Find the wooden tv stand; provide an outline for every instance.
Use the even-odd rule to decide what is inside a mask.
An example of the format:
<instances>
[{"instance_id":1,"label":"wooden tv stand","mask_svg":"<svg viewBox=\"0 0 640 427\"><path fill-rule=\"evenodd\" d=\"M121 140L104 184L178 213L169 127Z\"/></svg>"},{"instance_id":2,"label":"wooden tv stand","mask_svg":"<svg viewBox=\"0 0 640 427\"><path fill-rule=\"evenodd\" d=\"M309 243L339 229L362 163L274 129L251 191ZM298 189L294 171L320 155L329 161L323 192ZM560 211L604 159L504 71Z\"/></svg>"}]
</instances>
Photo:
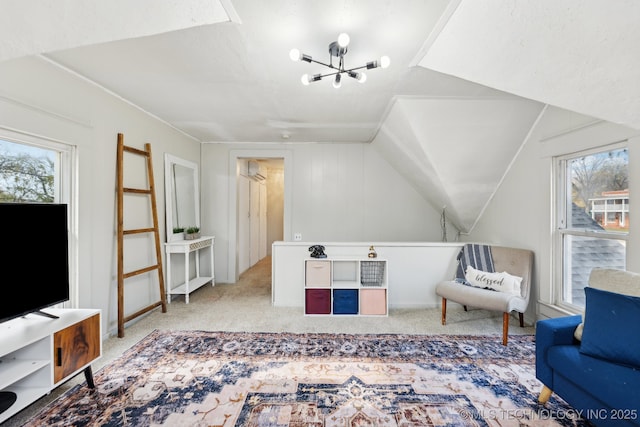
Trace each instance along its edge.
<instances>
[{"instance_id":1,"label":"wooden tv stand","mask_svg":"<svg viewBox=\"0 0 640 427\"><path fill-rule=\"evenodd\" d=\"M91 363L101 357L102 349L100 309L51 309L42 310L59 318L54 319L33 314L5 322L0 324L0 392L12 392L16 394L17 400L7 409L0 413L0 424L7 419L77 374L84 371L89 387L94 388Z\"/></svg>"}]
</instances>

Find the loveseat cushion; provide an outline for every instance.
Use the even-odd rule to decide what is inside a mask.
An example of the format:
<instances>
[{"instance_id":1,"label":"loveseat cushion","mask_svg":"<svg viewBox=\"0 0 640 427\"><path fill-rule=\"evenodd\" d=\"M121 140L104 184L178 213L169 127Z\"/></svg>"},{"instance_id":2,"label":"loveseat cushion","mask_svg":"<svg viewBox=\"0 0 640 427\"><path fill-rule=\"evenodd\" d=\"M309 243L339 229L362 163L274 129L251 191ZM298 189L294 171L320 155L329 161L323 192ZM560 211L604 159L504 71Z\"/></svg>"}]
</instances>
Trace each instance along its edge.
<instances>
[{"instance_id":1,"label":"loveseat cushion","mask_svg":"<svg viewBox=\"0 0 640 427\"><path fill-rule=\"evenodd\" d=\"M635 396L638 384L640 384L640 369L630 367L606 361L580 353L578 345L557 345L549 348L547 354L547 361L554 371L554 375L559 375L566 378L580 387L587 393L595 397L611 408L620 408L640 410L640 403Z\"/></svg>"},{"instance_id":2,"label":"loveseat cushion","mask_svg":"<svg viewBox=\"0 0 640 427\"><path fill-rule=\"evenodd\" d=\"M486 310L509 312L516 309L520 312L525 312L527 301L521 297L506 293L471 286L454 281L445 281L439 283L436 287L436 293L442 297L448 300L454 301L460 304L472 307L481 307Z\"/></svg>"},{"instance_id":3,"label":"loveseat cushion","mask_svg":"<svg viewBox=\"0 0 640 427\"><path fill-rule=\"evenodd\" d=\"M580 347L580 352L586 355L618 363L640 368L640 331L637 327L640 323L640 298L593 288L585 287L586 301L582 339Z\"/></svg>"}]
</instances>

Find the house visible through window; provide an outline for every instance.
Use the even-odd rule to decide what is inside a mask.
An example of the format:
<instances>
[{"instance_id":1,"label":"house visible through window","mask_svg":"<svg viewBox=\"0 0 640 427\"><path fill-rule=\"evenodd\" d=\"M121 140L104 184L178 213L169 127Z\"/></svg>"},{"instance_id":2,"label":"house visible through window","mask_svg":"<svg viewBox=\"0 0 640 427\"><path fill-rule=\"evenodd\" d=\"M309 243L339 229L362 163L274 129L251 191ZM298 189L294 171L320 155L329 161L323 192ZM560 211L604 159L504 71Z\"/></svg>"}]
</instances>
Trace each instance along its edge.
<instances>
[{"instance_id":1,"label":"house visible through window","mask_svg":"<svg viewBox=\"0 0 640 427\"><path fill-rule=\"evenodd\" d=\"M626 243L629 231L629 216L628 151L622 144L606 148L572 155L556 159L557 194L558 198L557 209L556 257L558 269L556 276L561 284L557 294L560 304L581 309L585 304L584 288L588 285L589 274L594 267L625 269L626 263Z\"/></svg>"}]
</instances>

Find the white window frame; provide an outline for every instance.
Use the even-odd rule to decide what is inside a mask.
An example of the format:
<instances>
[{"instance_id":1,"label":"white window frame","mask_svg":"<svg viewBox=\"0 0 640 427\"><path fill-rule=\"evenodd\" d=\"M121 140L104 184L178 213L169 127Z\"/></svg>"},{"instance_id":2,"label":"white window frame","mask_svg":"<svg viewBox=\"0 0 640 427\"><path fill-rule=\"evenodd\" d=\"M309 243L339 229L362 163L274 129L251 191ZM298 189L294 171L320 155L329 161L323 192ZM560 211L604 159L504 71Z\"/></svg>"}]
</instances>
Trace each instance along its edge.
<instances>
[{"instance_id":1,"label":"white window frame","mask_svg":"<svg viewBox=\"0 0 640 427\"><path fill-rule=\"evenodd\" d=\"M567 180L567 162L580 157L620 149L628 149L628 141L624 141L609 144L558 156L553 158L553 174L555 181L553 185L554 231L552 254L553 281L554 285L553 293L555 305L569 312L576 313L582 312L585 308L565 302L564 297L565 288L564 279L565 262L564 241L564 236L591 237L601 239L621 240L628 242L630 233L569 229L566 223L568 212L567 195L572 185Z\"/></svg>"},{"instance_id":2,"label":"white window frame","mask_svg":"<svg viewBox=\"0 0 640 427\"><path fill-rule=\"evenodd\" d=\"M79 308L78 264L78 230L77 175L78 171L77 164L77 149L73 145L40 136L18 132L0 127L0 139L14 143L31 146L58 152L58 160L54 174L58 177L54 181L54 203L66 203L68 207L69 248L70 300L62 305L72 308Z\"/></svg>"}]
</instances>

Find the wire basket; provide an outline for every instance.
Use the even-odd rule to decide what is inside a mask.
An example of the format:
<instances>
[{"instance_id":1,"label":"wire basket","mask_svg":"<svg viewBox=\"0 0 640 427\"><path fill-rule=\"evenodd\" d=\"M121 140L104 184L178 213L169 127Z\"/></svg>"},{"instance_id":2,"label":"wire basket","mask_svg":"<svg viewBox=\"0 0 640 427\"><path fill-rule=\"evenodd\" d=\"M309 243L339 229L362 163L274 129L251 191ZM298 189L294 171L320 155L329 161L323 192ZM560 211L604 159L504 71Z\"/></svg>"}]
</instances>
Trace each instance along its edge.
<instances>
[{"instance_id":1,"label":"wire basket","mask_svg":"<svg viewBox=\"0 0 640 427\"><path fill-rule=\"evenodd\" d=\"M361 264L360 281L363 286L377 286L379 287L384 285L385 262L381 261L362 261Z\"/></svg>"}]
</instances>

